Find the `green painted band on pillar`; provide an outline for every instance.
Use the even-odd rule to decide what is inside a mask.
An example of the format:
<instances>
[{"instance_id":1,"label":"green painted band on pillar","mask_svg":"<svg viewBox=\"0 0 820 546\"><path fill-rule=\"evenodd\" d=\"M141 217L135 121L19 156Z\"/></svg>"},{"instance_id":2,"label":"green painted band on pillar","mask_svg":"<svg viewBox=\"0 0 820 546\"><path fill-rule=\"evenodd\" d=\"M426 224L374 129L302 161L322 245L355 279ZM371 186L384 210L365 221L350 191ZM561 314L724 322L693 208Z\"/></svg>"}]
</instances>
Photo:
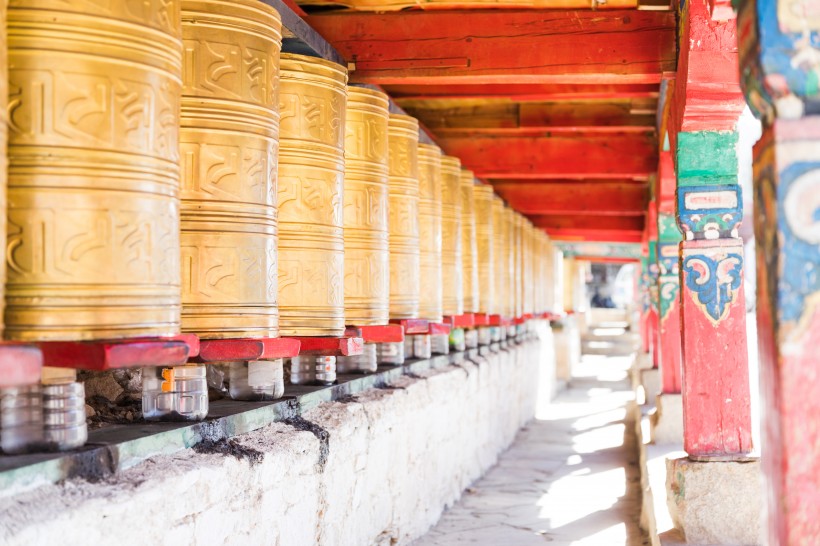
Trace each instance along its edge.
<instances>
[{"instance_id":1,"label":"green painted band on pillar","mask_svg":"<svg viewBox=\"0 0 820 546\"><path fill-rule=\"evenodd\" d=\"M678 134L677 140L676 169L678 186L724 185L737 183L738 167L737 151L738 133L734 131L702 131L698 132L682 132Z\"/></svg>"}]
</instances>

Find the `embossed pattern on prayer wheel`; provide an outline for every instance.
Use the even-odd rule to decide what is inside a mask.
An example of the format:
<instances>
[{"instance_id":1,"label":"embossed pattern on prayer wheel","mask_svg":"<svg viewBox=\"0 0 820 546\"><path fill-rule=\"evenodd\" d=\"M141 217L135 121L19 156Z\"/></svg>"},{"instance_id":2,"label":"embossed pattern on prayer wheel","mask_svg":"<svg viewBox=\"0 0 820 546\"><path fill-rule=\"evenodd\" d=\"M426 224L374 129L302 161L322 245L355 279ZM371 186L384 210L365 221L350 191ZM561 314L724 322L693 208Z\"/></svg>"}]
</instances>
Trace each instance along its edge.
<instances>
[{"instance_id":1,"label":"embossed pattern on prayer wheel","mask_svg":"<svg viewBox=\"0 0 820 546\"><path fill-rule=\"evenodd\" d=\"M505 208L503 200L496 195L493 195L492 203L493 239L493 269L494 301L493 314L506 315L507 286L506 259L506 225Z\"/></svg>"},{"instance_id":2,"label":"embossed pattern on prayer wheel","mask_svg":"<svg viewBox=\"0 0 820 546\"><path fill-rule=\"evenodd\" d=\"M82 340L178 334L180 309L179 198L179 104L182 56L179 0L154 0L141 2L62 0L12 0L9 4L7 30L10 101L9 144L6 338L25 341Z\"/></svg>"},{"instance_id":3,"label":"embossed pattern on prayer wheel","mask_svg":"<svg viewBox=\"0 0 820 546\"><path fill-rule=\"evenodd\" d=\"M6 199L8 164L7 158L8 106L8 63L6 47L0 46L0 210L6 211ZM0 8L0 44L6 45L6 3L5 0ZM6 262L1 262L0 267L0 306L4 304L3 292L5 288L6 272ZM0 222L0 240L5 240L7 227L5 222ZM0 314L0 332L2 332L2 314Z\"/></svg>"},{"instance_id":4,"label":"embossed pattern on prayer wheel","mask_svg":"<svg viewBox=\"0 0 820 546\"><path fill-rule=\"evenodd\" d=\"M349 87L346 112L345 135L344 217L345 272L344 289L345 314L346 322L353 325L380 325L388 323L389 314L388 191L388 97L384 93L359 87Z\"/></svg>"},{"instance_id":5,"label":"embossed pattern on prayer wheel","mask_svg":"<svg viewBox=\"0 0 820 546\"><path fill-rule=\"evenodd\" d=\"M506 317L514 318L516 309L515 256L515 211L510 208L505 208L504 216L505 216L505 252L504 256L505 262L506 296L504 304Z\"/></svg>"},{"instance_id":6,"label":"embossed pattern on prayer wheel","mask_svg":"<svg viewBox=\"0 0 820 546\"><path fill-rule=\"evenodd\" d=\"M420 268L419 223L418 120L409 116L399 115L390 115L388 128L389 156L389 227L390 273L389 291L390 295L390 318L418 318L420 302Z\"/></svg>"},{"instance_id":7,"label":"embossed pattern on prayer wheel","mask_svg":"<svg viewBox=\"0 0 820 546\"><path fill-rule=\"evenodd\" d=\"M474 187L474 203L476 231L479 300L478 312L496 314L495 303L495 288L493 270L493 258L494 254L493 241L493 190L491 185L479 184Z\"/></svg>"},{"instance_id":8,"label":"embossed pattern on prayer wheel","mask_svg":"<svg viewBox=\"0 0 820 546\"><path fill-rule=\"evenodd\" d=\"M443 314L448 315L461 315L464 311L464 299L462 249L462 195L460 186L461 176L461 167L459 159L454 157L444 155L441 162L442 186L442 270Z\"/></svg>"},{"instance_id":9,"label":"embossed pattern on prayer wheel","mask_svg":"<svg viewBox=\"0 0 820 546\"><path fill-rule=\"evenodd\" d=\"M275 337L278 333L276 173L279 126L278 97L278 73L281 33L280 17L275 10L255 0L182 0L182 27L185 56L181 112L180 146L182 158L181 211L182 299L182 330L208 338L241 337Z\"/></svg>"},{"instance_id":10,"label":"embossed pattern on prayer wheel","mask_svg":"<svg viewBox=\"0 0 820 546\"><path fill-rule=\"evenodd\" d=\"M460 180L460 189L462 197L462 268L464 312L469 313L479 312L480 300L478 278L477 246L474 198L474 187L475 177L472 171L462 169Z\"/></svg>"},{"instance_id":11,"label":"embossed pattern on prayer wheel","mask_svg":"<svg viewBox=\"0 0 820 546\"><path fill-rule=\"evenodd\" d=\"M440 322L442 318L442 268L441 264L442 250L441 151L436 145L419 144L418 155L420 198L419 204L420 244L420 278L424 289L420 291L420 303L419 318Z\"/></svg>"},{"instance_id":12,"label":"embossed pattern on prayer wheel","mask_svg":"<svg viewBox=\"0 0 820 546\"><path fill-rule=\"evenodd\" d=\"M278 189L279 241L278 247L280 334L284 336L342 336L345 328L344 309L344 250L343 227L344 133L347 72L340 65L318 58L292 54L282 54L280 70L280 141Z\"/></svg>"},{"instance_id":13,"label":"embossed pattern on prayer wheel","mask_svg":"<svg viewBox=\"0 0 820 546\"><path fill-rule=\"evenodd\" d=\"M522 254L522 235L523 217L515 211L512 216L512 243L511 241L513 255L512 259L513 263L512 267L513 277L512 289L514 289L512 317L520 317L522 314Z\"/></svg>"}]
</instances>

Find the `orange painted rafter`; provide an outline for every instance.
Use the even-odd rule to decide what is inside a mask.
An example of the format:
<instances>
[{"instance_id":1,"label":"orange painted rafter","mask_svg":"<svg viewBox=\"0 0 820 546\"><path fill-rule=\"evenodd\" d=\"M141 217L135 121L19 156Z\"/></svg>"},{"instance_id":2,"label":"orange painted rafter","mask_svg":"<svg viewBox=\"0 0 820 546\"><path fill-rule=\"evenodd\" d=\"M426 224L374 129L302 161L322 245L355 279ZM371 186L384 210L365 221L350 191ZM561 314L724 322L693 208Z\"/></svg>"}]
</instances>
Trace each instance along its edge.
<instances>
[{"instance_id":1,"label":"orange painted rafter","mask_svg":"<svg viewBox=\"0 0 820 546\"><path fill-rule=\"evenodd\" d=\"M653 135L632 133L613 135L569 135L565 134L535 137L527 136L483 136L449 137L444 135L438 141L446 153L460 158L464 166L474 171L479 178L531 178L538 179L553 178L576 179L605 178L626 178L645 179L657 169L657 151Z\"/></svg>"},{"instance_id":2,"label":"orange painted rafter","mask_svg":"<svg viewBox=\"0 0 820 546\"><path fill-rule=\"evenodd\" d=\"M467 11L416 11L386 14L354 12L330 12L309 17L307 21L355 66L351 81L384 84L432 84L611 83L639 84L660 82L661 73L675 70L675 16L671 12L633 11L504 10L503 14L492 10L471 10Z\"/></svg>"},{"instance_id":3,"label":"orange painted rafter","mask_svg":"<svg viewBox=\"0 0 820 546\"><path fill-rule=\"evenodd\" d=\"M423 121L427 127L439 135L478 134L530 135L535 137L547 133L570 132L655 132L657 100L653 99L604 102L592 101L514 103L509 101L439 100L400 100L396 102L408 112Z\"/></svg>"},{"instance_id":4,"label":"orange painted rafter","mask_svg":"<svg viewBox=\"0 0 820 546\"><path fill-rule=\"evenodd\" d=\"M645 184L596 183L590 182L581 184L577 183L546 184L542 183L518 183L510 184L496 181L493 185L497 193L514 208L523 214L532 215L592 215L596 216L609 215L643 215L647 208L647 188ZM594 222L595 218L586 218L585 222Z\"/></svg>"},{"instance_id":5,"label":"orange painted rafter","mask_svg":"<svg viewBox=\"0 0 820 546\"><path fill-rule=\"evenodd\" d=\"M605 230L584 230L580 229L572 230L555 229L553 230L545 230L551 238L556 241L576 241L626 243L641 243L642 232L617 231Z\"/></svg>"},{"instance_id":6,"label":"orange painted rafter","mask_svg":"<svg viewBox=\"0 0 820 546\"><path fill-rule=\"evenodd\" d=\"M644 215L560 215L556 214L544 215L529 215L528 218L536 227L548 230L563 229L585 229L627 231L633 231L638 232L643 230L645 222Z\"/></svg>"},{"instance_id":7,"label":"orange painted rafter","mask_svg":"<svg viewBox=\"0 0 820 546\"><path fill-rule=\"evenodd\" d=\"M456 99L465 99L472 100L487 99L491 100L498 99L518 102L545 101L613 100L648 99L657 99L659 95L658 84L487 84L477 85L471 84L449 85L409 85L401 84L385 86L391 96L399 100Z\"/></svg>"}]
</instances>

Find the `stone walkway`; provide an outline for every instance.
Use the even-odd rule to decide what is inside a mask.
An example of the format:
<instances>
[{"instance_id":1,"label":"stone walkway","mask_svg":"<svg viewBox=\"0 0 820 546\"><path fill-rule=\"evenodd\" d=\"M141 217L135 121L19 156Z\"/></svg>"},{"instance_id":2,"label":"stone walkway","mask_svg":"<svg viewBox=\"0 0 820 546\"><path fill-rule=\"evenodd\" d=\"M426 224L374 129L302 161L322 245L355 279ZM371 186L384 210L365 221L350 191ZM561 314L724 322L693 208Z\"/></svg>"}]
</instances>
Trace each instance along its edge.
<instances>
[{"instance_id":1,"label":"stone walkway","mask_svg":"<svg viewBox=\"0 0 820 546\"><path fill-rule=\"evenodd\" d=\"M625 425L626 405L633 398L627 378L628 358L587 355L579 368L571 384L522 431L510 449L502 455L497 465L465 492L460 501L445 513L437 525L426 535L415 542L413 546L450 546L469 545L504 546L556 545L637 546L647 544L638 526L640 507L639 469L632 428Z\"/></svg>"}]
</instances>

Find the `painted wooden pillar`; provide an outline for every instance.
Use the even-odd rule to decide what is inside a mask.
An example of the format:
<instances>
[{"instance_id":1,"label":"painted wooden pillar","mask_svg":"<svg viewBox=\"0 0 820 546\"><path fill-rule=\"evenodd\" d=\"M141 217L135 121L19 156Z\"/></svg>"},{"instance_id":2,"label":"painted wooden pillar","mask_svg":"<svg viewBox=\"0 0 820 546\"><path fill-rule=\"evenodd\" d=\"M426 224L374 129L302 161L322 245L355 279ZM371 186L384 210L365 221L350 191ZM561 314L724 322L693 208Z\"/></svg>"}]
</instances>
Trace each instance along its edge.
<instances>
[{"instance_id":1,"label":"painted wooden pillar","mask_svg":"<svg viewBox=\"0 0 820 546\"><path fill-rule=\"evenodd\" d=\"M677 194L678 222L685 236L680 248L682 343L683 370L682 385L684 416L684 448L692 458L737 458L752 451L750 401L743 276L743 244L737 232L742 216L742 202L737 179L737 133L730 131L680 132L677 137Z\"/></svg>"},{"instance_id":2,"label":"painted wooden pillar","mask_svg":"<svg viewBox=\"0 0 820 546\"><path fill-rule=\"evenodd\" d=\"M816 1L786 0L741 1L738 19L741 54L742 82L749 106L764 123L763 136L754 149L755 205L755 233L757 245L757 309L761 376L763 433L763 464L768 488L769 544L820 544L820 523L815 510L820 500L820 84L820 7Z\"/></svg>"},{"instance_id":3,"label":"painted wooden pillar","mask_svg":"<svg viewBox=\"0 0 820 546\"><path fill-rule=\"evenodd\" d=\"M681 393L681 340L679 258L679 246L681 239L681 234L676 225L675 208L675 192L676 182L672 155L670 151L661 151L660 155L657 191L658 207L657 227L658 231L658 287L659 309L658 356L660 362L662 386L662 393L677 394Z\"/></svg>"},{"instance_id":4,"label":"painted wooden pillar","mask_svg":"<svg viewBox=\"0 0 820 546\"><path fill-rule=\"evenodd\" d=\"M648 333L651 340L651 349L653 368L659 368L659 318L660 312L659 283L658 249L657 202L653 196L649 203L647 219L648 245L648 283L649 301L648 324Z\"/></svg>"}]
</instances>

